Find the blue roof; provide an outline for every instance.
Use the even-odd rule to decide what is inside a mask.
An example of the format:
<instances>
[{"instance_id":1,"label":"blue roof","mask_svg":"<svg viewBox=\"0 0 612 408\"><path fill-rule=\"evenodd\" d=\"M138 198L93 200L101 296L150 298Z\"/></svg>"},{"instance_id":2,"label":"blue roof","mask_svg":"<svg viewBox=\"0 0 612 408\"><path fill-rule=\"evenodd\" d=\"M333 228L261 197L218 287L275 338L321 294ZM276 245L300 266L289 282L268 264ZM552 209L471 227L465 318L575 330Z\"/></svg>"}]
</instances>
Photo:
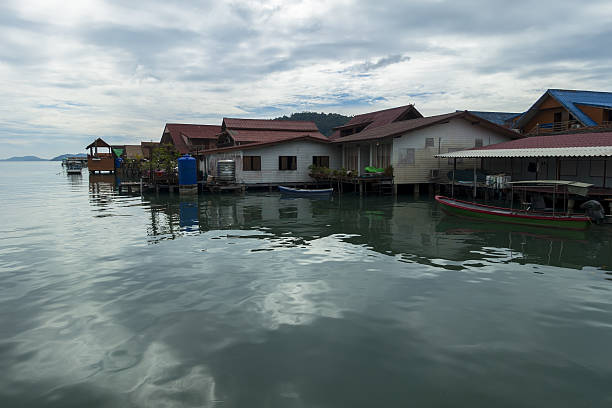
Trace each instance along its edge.
<instances>
[{"instance_id":1,"label":"blue roof","mask_svg":"<svg viewBox=\"0 0 612 408\"><path fill-rule=\"evenodd\" d=\"M521 115L521 113L499 112L472 111L468 111L469 113L499 125L503 126L507 125L507 121Z\"/></svg>"},{"instance_id":2,"label":"blue roof","mask_svg":"<svg viewBox=\"0 0 612 408\"><path fill-rule=\"evenodd\" d=\"M550 89L546 92L557 100L578 120L586 126L595 126L598 124L587 115L580 110L576 105L584 105L612 109L612 92L604 92L586 91L570 90Z\"/></svg>"}]
</instances>

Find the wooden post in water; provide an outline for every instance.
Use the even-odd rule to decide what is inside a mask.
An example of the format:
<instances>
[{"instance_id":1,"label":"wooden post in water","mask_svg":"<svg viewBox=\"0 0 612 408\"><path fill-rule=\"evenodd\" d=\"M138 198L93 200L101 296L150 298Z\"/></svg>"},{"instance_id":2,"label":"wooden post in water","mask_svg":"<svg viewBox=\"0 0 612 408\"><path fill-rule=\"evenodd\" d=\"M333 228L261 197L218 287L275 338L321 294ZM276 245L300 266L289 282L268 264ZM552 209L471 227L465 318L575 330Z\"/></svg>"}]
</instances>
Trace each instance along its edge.
<instances>
[{"instance_id":1,"label":"wooden post in water","mask_svg":"<svg viewBox=\"0 0 612 408\"><path fill-rule=\"evenodd\" d=\"M474 185L473 186L473 198L476 199L477 195L477 176L476 167L476 163L474 163L473 174Z\"/></svg>"},{"instance_id":2,"label":"wooden post in water","mask_svg":"<svg viewBox=\"0 0 612 408\"><path fill-rule=\"evenodd\" d=\"M453 158L453 167L452 178L451 193L451 197L454 198L454 190L455 180L456 162L456 158Z\"/></svg>"}]
</instances>

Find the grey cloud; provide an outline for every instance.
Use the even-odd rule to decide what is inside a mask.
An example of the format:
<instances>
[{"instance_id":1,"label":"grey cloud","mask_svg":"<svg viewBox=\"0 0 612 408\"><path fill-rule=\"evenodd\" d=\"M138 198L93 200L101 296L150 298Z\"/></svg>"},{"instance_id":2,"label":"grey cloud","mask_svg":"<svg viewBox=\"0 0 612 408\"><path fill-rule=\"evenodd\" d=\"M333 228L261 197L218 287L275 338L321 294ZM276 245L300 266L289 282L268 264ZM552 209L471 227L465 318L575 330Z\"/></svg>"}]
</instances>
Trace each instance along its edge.
<instances>
[{"instance_id":1,"label":"grey cloud","mask_svg":"<svg viewBox=\"0 0 612 408\"><path fill-rule=\"evenodd\" d=\"M584 82L583 89L607 83L612 60L604 50L612 35L609 12L594 15L589 11L607 3L593 0L579 8L570 0L531 1L473 0L458 1L394 0L379 1L355 0L350 7L330 1L324 14L315 13L305 18L284 15L288 6L265 7L268 3L193 1L106 0L113 6L109 10L131 16L142 16L141 20L113 19L114 23L62 25L62 19L38 19L0 5L0 33L23 32L21 37L5 36L0 45L0 58L9 68L11 75L7 82L27 84L23 92L14 87L10 101L27 118L33 104L30 99L20 100L19 94L34 94L41 89L50 97L39 103L50 104L55 100L83 100L93 104L94 97L101 97L101 109L130 123L151 118L165 120L164 115L176 117L200 109L176 105L176 101L206 95L207 101L218 98L224 102L223 106L251 106L256 113L258 104L272 111L277 108L287 112L305 105L311 110L336 104L341 107L381 104L379 97L391 100L428 99L437 107L442 99L440 89L457 99L486 101L493 98L475 84L465 87L479 90L475 94L459 89L457 84L446 86L444 80L465 71L476 82L480 76L501 73L516 81L516 88L533 85L533 80L549 83L567 78ZM374 88L367 76L385 67L410 60L409 68L427 60L445 60L437 78L425 83L394 90L381 77L381 90ZM250 85L279 74L317 65L319 83L268 89L255 96L249 93ZM71 51L58 44L63 53L48 52L38 40L42 35L62 41L66 37L83 46ZM136 101L128 115L120 111L127 99ZM202 117L215 117L216 113L202 111ZM128 129L130 124L118 123L117 129ZM96 59L102 60L101 71L96 71ZM0 102L9 105L7 95ZM64 124L71 122L58 114ZM521 95L532 92L523 88Z\"/></svg>"},{"instance_id":2,"label":"grey cloud","mask_svg":"<svg viewBox=\"0 0 612 408\"><path fill-rule=\"evenodd\" d=\"M371 61L367 61L363 63L354 65L349 69L358 72L368 72L379 69L398 63L410 60L410 56L404 56L397 54L381 58L375 62Z\"/></svg>"}]
</instances>

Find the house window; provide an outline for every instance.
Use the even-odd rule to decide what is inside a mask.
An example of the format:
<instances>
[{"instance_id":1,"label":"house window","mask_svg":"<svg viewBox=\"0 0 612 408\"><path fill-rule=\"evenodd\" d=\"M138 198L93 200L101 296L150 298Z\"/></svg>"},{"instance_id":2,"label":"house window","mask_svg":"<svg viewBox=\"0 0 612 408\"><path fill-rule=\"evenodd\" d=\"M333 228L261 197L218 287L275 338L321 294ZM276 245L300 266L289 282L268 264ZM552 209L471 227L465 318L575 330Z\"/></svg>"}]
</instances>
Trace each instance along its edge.
<instances>
[{"instance_id":1,"label":"house window","mask_svg":"<svg viewBox=\"0 0 612 408\"><path fill-rule=\"evenodd\" d=\"M604 121L607 122L609 123L607 124L612 124L612 110L606 110L604 116Z\"/></svg>"},{"instance_id":2,"label":"house window","mask_svg":"<svg viewBox=\"0 0 612 408\"><path fill-rule=\"evenodd\" d=\"M375 148L374 163L372 164L376 167L383 168L388 168L391 164L391 153L392 145L388 143L384 143L380 144L376 144Z\"/></svg>"},{"instance_id":3,"label":"house window","mask_svg":"<svg viewBox=\"0 0 612 408\"><path fill-rule=\"evenodd\" d=\"M261 156L243 156L243 171L261 171Z\"/></svg>"},{"instance_id":4,"label":"house window","mask_svg":"<svg viewBox=\"0 0 612 408\"><path fill-rule=\"evenodd\" d=\"M343 167L347 168L348 170L357 171L358 169L358 158L359 150L357 146L351 145L347 145L344 150L344 163Z\"/></svg>"},{"instance_id":5,"label":"house window","mask_svg":"<svg viewBox=\"0 0 612 408\"><path fill-rule=\"evenodd\" d=\"M400 152L399 163L409 165L414 165L415 163L415 149L413 148L404 148L406 149L401 149Z\"/></svg>"},{"instance_id":6,"label":"house window","mask_svg":"<svg viewBox=\"0 0 612 408\"><path fill-rule=\"evenodd\" d=\"M279 156L279 170L296 170L297 168L297 157L295 156Z\"/></svg>"},{"instance_id":7,"label":"house window","mask_svg":"<svg viewBox=\"0 0 612 408\"><path fill-rule=\"evenodd\" d=\"M481 138L476 138L475 141L475 147L482 147L483 145L483 139Z\"/></svg>"},{"instance_id":8,"label":"house window","mask_svg":"<svg viewBox=\"0 0 612 408\"><path fill-rule=\"evenodd\" d=\"M425 148L434 147L434 138L426 138L425 143Z\"/></svg>"},{"instance_id":9,"label":"house window","mask_svg":"<svg viewBox=\"0 0 612 408\"><path fill-rule=\"evenodd\" d=\"M313 156L313 163L312 163L314 167L325 167L329 168L329 156Z\"/></svg>"}]
</instances>

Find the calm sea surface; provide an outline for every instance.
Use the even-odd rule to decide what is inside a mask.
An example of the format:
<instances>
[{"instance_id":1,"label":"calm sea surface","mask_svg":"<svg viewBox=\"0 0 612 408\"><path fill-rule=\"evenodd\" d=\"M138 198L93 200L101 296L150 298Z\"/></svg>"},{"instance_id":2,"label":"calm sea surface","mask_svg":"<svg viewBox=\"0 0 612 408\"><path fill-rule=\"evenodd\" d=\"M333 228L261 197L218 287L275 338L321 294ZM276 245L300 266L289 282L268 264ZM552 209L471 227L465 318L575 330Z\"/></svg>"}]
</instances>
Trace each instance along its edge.
<instances>
[{"instance_id":1,"label":"calm sea surface","mask_svg":"<svg viewBox=\"0 0 612 408\"><path fill-rule=\"evenodd\" d=\"M91 183L87 176L66 176L59 163L0 163L0 407L418 407L611 407L612 399L612 227L595 227L585 233L527 230L446 217L430 198L335 196L331 201L283 198L276 193L250 193L244 196L204 194L188 200L168 195L119 195L110 183Z\"/></svg>"}]
</instances>

